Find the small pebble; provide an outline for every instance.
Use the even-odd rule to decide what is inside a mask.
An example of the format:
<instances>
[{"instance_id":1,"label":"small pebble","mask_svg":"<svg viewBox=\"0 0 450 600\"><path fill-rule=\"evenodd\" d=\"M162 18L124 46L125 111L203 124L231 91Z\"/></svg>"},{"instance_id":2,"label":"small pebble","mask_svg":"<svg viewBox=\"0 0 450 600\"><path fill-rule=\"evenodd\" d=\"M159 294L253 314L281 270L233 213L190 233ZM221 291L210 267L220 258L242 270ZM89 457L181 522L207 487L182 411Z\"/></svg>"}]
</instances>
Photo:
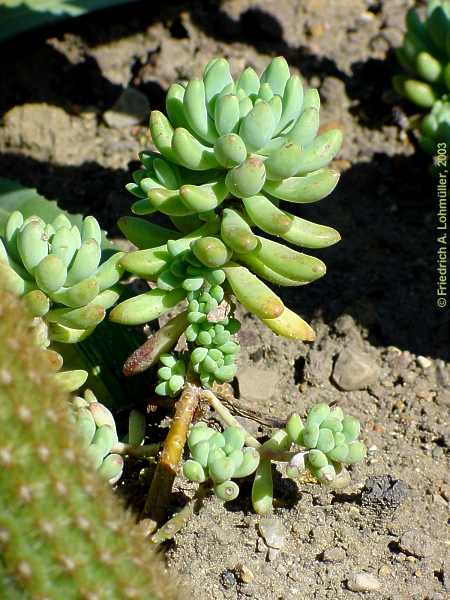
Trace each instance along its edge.
<instances>
[{"instance_id":1,"label":"small pebble","mask_svg":"<svg viewBox=\"0 0 450 600\"><path fill-rule=\"evenodd\" d=\"M325 562L339 562L345 560L346 556L346 553L344 549L339 547L335 547L333 548L328 548L323 552L322 559Z\"/></svg>"},{"instance_id":2,"label":"small pebble","mask_svg":"<svg viewBox=\"0 0 450 600\"><path fill-rule=\"evenodd\" d=\"M233 572L226 570L221 574L220 579L222 585L225 589L229 589L235 586L236 584L236 578Z\"/></svg>"},{"instance_id":3,"label":"small pebble","mask_svg":"<svg viewBox=\"0 0 450 600\"><path fill-rule=\"evenodd\" d=\"M428 369L432 365L432 361L426 357L419 355L416 360L417 360L418 365L424 369Z\"/></svg>"},{"instance_id":4,"label":"small pebble","mask_svg":"<svg viewBox=\"0 0 450 600\"><path fill-rule=\"evenodd\" d=\"M234 569L237 577L241 582L247 584L252 582L254 578L254 574L253 573L246 565L242 564L238 564Z\"/></svg>"},{"instance_id":5,"label":"small pebble","mask_svg":"<svg viewBox=\"0 0 450 600\"><path fill-rule=\"evenodd\" d=\"M433 554L433 545L429 537L417 529L410 529L401 535L398 545L401 551L408 555L410 555L418 558L422 558L430 556Z\"/></svg>"},{"instance_id":6,"label":"small pebble","mask_svg":"<svg viewBox=\"0 0 450 600\"><path fill-rule=\"evenodd\" d=\"M272 547L270 548L269 549L267 555L267 560L270 562L272 562L276 560L280 554L281 551L278 549Z\"/></svg>"},{"instance_id":7,"label":"small pebble","mask_svg":"<svg viewBox=\"0 0 450 600\"><path fill-rule=\"evenodd\" d=\"M279 549L282 548L285 542L286 534L285 528L279 520L274 518L269 518L261 520L258 525L259 531L268 546L271 548Z\"/></svg>"},{"instance_id":8,"label":"small pebble","mask_svg":"<svg viewBox=\"0 0 450 600\"><path fill-rule=\"evenodd\" d=\"M340 352L334 365L332 377L335 384L342 390L347 391L351 391L364 389L378 381L380 370L373 357L354 348L346 348Z\"/></svg>"},{"instance_id":9,"label":"small pebble","mask_svg":"<svg viewBox=\"0 0 450 600\"><path fill-rule=\"evenodd\" d=\"M378 579L373 575L369 573L361 572L359 573L351 574L347 582L347 586L349 590L356 592L366 592L377 591L380 589L381 585Z\"/></svg>"}]
</instances>

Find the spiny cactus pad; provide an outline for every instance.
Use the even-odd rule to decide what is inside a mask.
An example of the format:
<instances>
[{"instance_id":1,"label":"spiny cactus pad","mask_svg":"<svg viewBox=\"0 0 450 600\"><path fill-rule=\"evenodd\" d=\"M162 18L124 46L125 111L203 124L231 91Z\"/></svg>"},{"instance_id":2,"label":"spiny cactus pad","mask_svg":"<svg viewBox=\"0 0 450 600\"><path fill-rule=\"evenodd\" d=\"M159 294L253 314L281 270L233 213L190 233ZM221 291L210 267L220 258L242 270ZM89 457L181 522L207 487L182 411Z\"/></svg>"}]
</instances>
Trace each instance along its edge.
<instances>
[{"instance_id":1,"label":"spiny cactus pad","mask_svg":"<svg viewBox=\"0 0 450 600\"><path fill-rule=\"evenodd\" d=\"M60 214L50 223L45 223L38 215L25 219L18 210L10 215L6 225L4 240L0 239L0 279L2 288L23 297L32 315L37 318L43 318L48 327L48 339L69 344L82 340L104 319L106 310L117 302L121 289L116 285L124 270L120 263L123 253L115 253L108 257L102 256L101 243L101 230L95 217L85 217L81 228L74 226L64 214Z\"/></svg>"},{"instance_id":2,"label":"spiny cactus pad","mask_svg":"<svg viewBox=\"0 0 450 600\"><path fill-rule=\"evenodd\" d=\"M98 600L153 600L176 597L172 587L141 533L135 527L133 518L123 511L108 486L92 467L91 461L84 451L69 414L68 399L55 384L44 353L31 343L29 319L16 296L2 292L0 298L0 419L2 435L0 442L0 553L0 589L4 598L33 598Z\"/></svg>"},{"instance_id":3,"label":"spiny cactus pad","mask_svg":"<svg viewBox=\"0 0 450 600\"><path fill-rule=\"evenodd\" d=\"M407 14L406 21L407 29L402 46L396 50L398 60L408 74L394 77L393 83L398 92L419 106L427 108L431 108L437 100L450 91L450 0L429 0L427 6L426 17L423 22L415 9L410 9Z\"/></svg>"}]
</instances>

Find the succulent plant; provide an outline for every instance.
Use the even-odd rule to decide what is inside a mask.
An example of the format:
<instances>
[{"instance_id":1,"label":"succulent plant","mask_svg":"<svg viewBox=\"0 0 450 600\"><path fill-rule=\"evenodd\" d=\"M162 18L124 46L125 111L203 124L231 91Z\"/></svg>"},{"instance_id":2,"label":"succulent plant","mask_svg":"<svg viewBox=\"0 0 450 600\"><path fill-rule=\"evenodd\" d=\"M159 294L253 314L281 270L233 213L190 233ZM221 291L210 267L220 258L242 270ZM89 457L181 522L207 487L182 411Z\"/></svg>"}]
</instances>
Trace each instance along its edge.
<instances>
[{"instance_id":1,"label":"succulent plant","mask_svg":"<svg viewBox=\"0 0 450 600\"><path fill-rule=\"evenodd\" d=\"M0 468L0 591L1 598L71 598L108 600L171 599L177 595L150 545L136 525L133 517L125 513L117 499L92 466L92 462L82 448L70 414L68 398L55 383L44 352L33 343L29 331L29 319L21 301L14 294L0 293L0 300Z\"/></svg>"},{"instance_id":2,"label":"succulent plant","mask_svg":"<svg viewBox=\"0 0 450 600\"><path fill-rule=\"evenodd\" d=\"M252 68L246 68L235 83L232 78L227 60L215 58L205 67L203 78L171 85L166 98L167 117L157 110L151 113L150 126L153 142L160 153L145 151L140 154L142 168L133 174L134 182L126 187L139 198L132 208L138 216L160 211L171 220L171 228L155 225L140 217L125 217L118 222L122 231L140 249L122 258L121 263L126 270L157 285L151 291L119 304L110 314L112 320L128 324L140 324L159 317L185 299L192 305L195 293L212 296L214 302L205 303L202 329L212 333L209 316L224 297L229 305L231 294L276 333L293 339L312 340L315 334L309 325L285 306L282 301L260 278L276 285L297 286L306 284L324 275L326 269L322 260L294 250L283 243L310 248L325 248L341 239L336 230L306 221L280 208L280 202L297 203L315 202L330 193L338 182L339 174L327 166L341 147L342 132L335 128L319 134L319 94L314 88L304 91L300 78L291 74L284 58L274 58L259 78ZM225 380L216 374L219 370L230 379L234 368L230 352L220 357L216 347L200 342L196 357L205 381ZM256 227L261 232L280 238L281 244L255 232Z\"/></svg>"},{"instance_id":3,"label":"succulent plant","mask_svg":"<svg viewBox=\"0 0 450 600\"><path fill-rule=\"evenodd\" d=\"M167 307L174 306L182 299L187 299L187 310L177 317L182 327L171 328L169 344L160 347L158 355L153 358L160 358L161 366L158 371L158 382L155 392L162 395L175 395L182 389L188 366L198 375L203 385L209 387L216 381L230 381L236 373L235 358L239 352L239 345L231 338L239 330L240 324L219 307L225 296L223 287L226 277L224 270L219 268L223 261L218 255L222 250L227 257L228 251L220 240L207 236L198 238L196 234L184 239L168 240L165 249L166 257L161 251L151 249L155 258L165 256L165 268L159 272L156 278L156 288L144 294L124 301L112 311L110 318L114 321L137 324L156 318L167 311ZM125 256L121 263L128 269L130 261L138 261L141 265L138 269L141 276L148 277L142 273L148 266L148 249ZM189 364L185 364L184 359L168 353L183 333L189 348Z\"/></svg>"},{"instance_id":4,"label":"succulent plant","mask_svg":"<svg viewBox=\"0 0 450 600\"><path fill-rule=\"evenodd\" d=\"M362 461L366 454L366 449L363 443L358 440L360 432L360 422L352 416L345 416L340 406L332 409L325 403L319 403L310 410L307 417L305 427L298 415L294 415L289 419L286 428L290 441L296 445L303 446L308 449L305 458L305 465L319 481L325 482L334 480L341 469L342 465L351 465Z\"/></svg>"},{"instance_id":5,"label":"succulent plant","mask_svg":"<svg viewBox=\"0 0 450 600\"><path fill-rule=\"evenodd\" d=\"M4 239L0 238L0 288L21 296L34 319L33 337L40 346L47 348L51 342L76 343L87 337L104 318L107 310L118 300L121 290L117 284L124 270L119 261L125 253L119 252L106 256L102 251L102 233L98 223L94 217L86 217L80 229L62 213L47 224L38 215L24 218L21 212L15 210L9 217L6 224ZM86 381L88 373L82 369L56 373L56 378L66 391L75 391ZM56 372L63 367L63 357L58 353L49 349L49 356Z\"/></svg>"},{"instance_id":6,"label":"succulent plant","mask_svg":"<svg viewBox=\"0 0 450 600\"><path fill-rule=\"evenodd\" d=\"M224 501L232 501L239 495L239 486L231 479L247 477L255 472L260 460L259 452L255 448L244 447L245 436L241 428L230 426L221 433L209 427L203 422L198 422L191 430L188 439L188 443L191 458L184 463L183 472L187 479L201 483L211 478L216 496Z\"/></svg>"},{"instance_id":7,"label":"succulent plant","mask_svg":"<svg viewBox=\"0 0 450 600\"><path fill-rule=\"evenodd\" d=\"M0 268L3 289L23 297L32 315L37 318L43 318L48 326L48 339L52 341L71 343L82 340L104 319L106 312L119 298L120 290L116 285L124 271L119 261L125 253L117 252L102 262L101 230L95 217L86 217L81 228L74 226L65 215L61 214L50 223L45 223L38 215L25 219L20 211L14 211L7 221L4 241L0 240Z\"/></svg>"},{"instance_id":8,"label":"succulent plant","mask_svg":"<svg viewBox=\"0 0 450 600\"><path fill-rule=\"evenodd\" d=\"M415 9L409 9L406 18L407 31L404 37L403 45L396 50L398 60L408 75L398 75L393 78L394 86L398 92L419 106L426 108L431 108L437 100L450 91L450 0L429 0L427 6L426 17L423 22Z\"/></svg>"},{"instance_id":9,"label":"succulent plant","mask_svg":"<svg viewBox=\"0 0 450 600\"><path fill-rule=\"evenodd\" d=\"M103 477L113 484L121 477L124 463L121 455L114 452L114 448L119 442L114 417L107 407L98 402L91 390L85 390L84 397L76 396L70 401L76 428L80 435L94 466Z\"/></svg>"},{"instance_id":10,"label":"succulent plant","mask_svg":"<svg viewBox=\"0 0 450 600\"><path fill-rule=\"evenodd\" d=\"M222 434L200 422L192 427L188 439L190 457L183 465L184 476L191 481L202 483L210 479L216 496L223 501L235 500L239 493L239 486L232 480L255 474L252 492L252 503L256 512L263 514L271 511L273 500L272 460L288 462L287 475L295 479L306 467L321 483L332 483L342 476L346 465L351 465L362 461L367 453L363 443L359 441L360 425L359 421L353 417L345 415L339 407L332 409L324 402L311 407L304 425L299 415L295 414L290 417L285 429L275 431L265 443L256 447L245 447L246 433L241 427L234 426L226 427ZM290 451L293 445L306 449Z\"/></svg>"},{"instance_id":11,"label":"succulent plant","mask_svg":"<svg viewBox=\"0 0 450 600\"><path fill-rule=\"evenodd\" d=\"M440 100L436 101L430 112L422 119L421 126L421 135L419 142L423 150L429 154L436 155L439 143L445 143L450 148L450 93Z\"/></svg>"}]
</instances>

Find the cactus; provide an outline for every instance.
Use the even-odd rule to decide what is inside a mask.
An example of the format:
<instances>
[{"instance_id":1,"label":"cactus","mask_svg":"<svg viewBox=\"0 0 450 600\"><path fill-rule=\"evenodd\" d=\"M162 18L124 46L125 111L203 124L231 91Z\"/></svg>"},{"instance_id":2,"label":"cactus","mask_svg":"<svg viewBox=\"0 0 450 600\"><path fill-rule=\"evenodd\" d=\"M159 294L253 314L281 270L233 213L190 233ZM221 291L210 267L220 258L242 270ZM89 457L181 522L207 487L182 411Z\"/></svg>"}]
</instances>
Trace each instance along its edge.
<instances>
[{"instance_id":1,"label":"cactus","mask_svg":"<svg viewBox=\"0 0 450 600\"><path fill-rule=\"evenodd\" d=\"M314 340L314 333L310 326L287 307L263 280L276 285L299 287L325 275L325 264L317 258L294 250L285 244L315 249L330 246L341 238L336 230L304 220L280 208L281 202L301 204L317 201L332 192L340 175L328 166L342 144L342 133L338 128L319 133L319 95L316 89L304 90L300 78L290 74L285 58L279 57L272 60L259 78L252 68L246 68L235 82L232 78L227 60L215 58L205 68L202 78L171 85L166 96L167 116L155 110L150 115L150 132L158 152L145 151L140 154L142 168L133 173L133 181L126 188L139 199L131 207L136 216L120 219L119 228L140 248L122 259L121 264L127 271L157 284L151 291L121 303L111 311L111 320L127 324L140 324L157 318L187 298L190 307L198 303L205 306L200 310L188 309L193 320L186 333L188 341L198 335L199 341L188 348L196 354L192 364L205 386L232 379L235 373L234 356L237 346L233 341L226 342L226 352L213 340L216 304L228 311L219 323L227 330L232 313L230 301L231 294L278 335L301 340ZM154 225L141 217L158 211L166 215L173 225L169 228ZM262 234L274 235L279 241L270 240Z\"/></svg>"},{"instance_id":2,"label":"cactus","mask_svg":"<svg viewBox=\"0 0 450 600\"><path fill-rule=\"evenodd\" d=\"M397 59L407 74L393 76L393 85L398 93L420 107L433 110L422 120L420 145L428 153L436 153L436 143L449 141L450 115L448 100L448 94L450 90L450 0L428 0L425 21L421 20L415 9L410 9L407 14L406 21L407 30L401 47L396 49Z\"/></svg>"},{"instance_id":3,"label":"cactus","mask_svg":"<svg viewBox=\"0 0 450 600\"><path fill-rule=\"evenodd\" d=\"M0 492L2 499L0 510L0 549L2 557L0 575L1 596L5 598L97 598L106 600L175 598L173 588L141 533L135 526L132 518L124 512L111 492L92 467L90 457L84 452L82 440L75 432L67 404L67 397L54 382L45 353L31 342L29 320L20 301L14 295L2 292L0 298L0 415L2 434L0 444Z\"/></svg>"},{"instance_id":4,"label":"cactus","mask_svg":"<svg viewBox=\"0 0 450 600\"><path fill-rule=\"evenodd\" d=\"M233 500L239 495L239 487L233 479L247 477L255 473L252 494L252 502L255 511L261 514L268 513L272 508L273 499L272 460L287 462L287 475L295 479L306 467L319 482L333 484L346 473L345 466L355 464L363 460L366 454L365 444L358 440L360 429L359 421L353 417L345 415L339 407L332 409L326 404L320 403L312 407L307 416L305 426L298 414L291 415L284 429L275 431L262 446L255 439L252 447L246 445L247 436L243 428L235 425L227 426L221 434L200 421L192 427L188 437L190 456L183 466L183 472L186 478L193 482L203 483L210 480L216 497L225 502ZM304 451L290 450L293 445L303 447Z\"/></svg>"}]
</instances>

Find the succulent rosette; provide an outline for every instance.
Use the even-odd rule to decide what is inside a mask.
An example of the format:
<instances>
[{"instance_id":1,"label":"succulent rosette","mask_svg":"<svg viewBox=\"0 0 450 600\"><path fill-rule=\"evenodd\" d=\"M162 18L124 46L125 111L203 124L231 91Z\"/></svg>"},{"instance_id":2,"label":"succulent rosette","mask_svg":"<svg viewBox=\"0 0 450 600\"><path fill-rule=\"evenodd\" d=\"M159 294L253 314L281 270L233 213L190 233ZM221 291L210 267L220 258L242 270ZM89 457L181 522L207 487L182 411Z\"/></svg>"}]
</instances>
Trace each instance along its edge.
<instances>
[{"instance_id":1,"label":"succulent rosette","mask_svg":"<svg viewBox=\"0 0 450 600\"><path fill-rule=\"evenodd\" d=\"M415 9L409 9L406 19L407 30L405 34L402 46L396 50L397 58L407 74L394 76L393 80L394 86L398 92L420 107L431 108L437 100L450 91L450 0L429 0L426 12L426 18L422 20Z\"/></svg>"},{"instance_id":2,"label":"succulent rosette","mask_svg":"<svg viewBox=\"0 0 450 600\"><path fill-rule=\"evenodd\" d=\"M46 223L37 215L25 219L20 211L16 211L10 215L6 224L4 240L0 238L0 271L2 288L23 297L33 317L42 318L47 326L47 336L50 341L72 343L84 339L104 319L107 309L117 302L121 289L116 285L124 271L120 263L124 253L118 252L106 257L102 250L102 233L96 218L87 216L79 229L62 212L50 223Z\"/></svg>"},{"instance_id":3,"label":"succulent rosette","mask_svg":"<svg viewBox=\"0 0 450 600\"><path fill-rule=\"evenodd\" d=\"M294 415L289 419L286 429L290 441L296 445L303 446L308 449L305 455L305 465L320 482L333 482L344 465L351 465L362 461L366 455L365 445L358 439L360 432L360 422L354 417L345 415L340 407L330 408L326 403L319 403L312 407L308 414L305 426L298 415Z\"/></svg>"},{"instance_id":4,"label":"succulent rosette","mask_svg":"<svg viewBox=\"0 0 450 600\"><path fill-rule=\"evenodd\" d=\"M120 229L139 249L122 258L121 263L127 271L154 283L156 287L149 292L127 300L115 307L110 316L113 321L129 324L140 324L157 318L185 299L192 304L198 296L218 293L227 300L232 295L277 334L299 340L314 340L314 332L308 324L286 307L276 293L263 281L280 286L302 286L324 275L326 268L322 260L291 248L288 244L313 249L326 247L340 240L338 232L330 227L309 222L286 211L282 205L316 202L330 193L337 184L340 175L328 166L342 145L341 129L331 129L319 134L320 99L316 89L304 89L299 77L290 73L286 60L280 56L272 60L260 78L252 68L246 68L235 82L232 78L228 62L221 58L214 59L206 66L202 78L174 84L169 88L166 99L167 116L155 110L150 115L150 132L158 152L145 151L140 154L142 167L132 174L134 181L126 188L139 199L131 207L137 216L119 219ZM220 349L204 345L196 353L196 359L207 351L199 371L204 380L216 378L216 371L232 374L231 357L220 355ZM165 228L141 217L156 212L166 214L171 225ZM209 313L215 310L203 302L207 331L211 334Z\"/></svg>"}]
</instances>

